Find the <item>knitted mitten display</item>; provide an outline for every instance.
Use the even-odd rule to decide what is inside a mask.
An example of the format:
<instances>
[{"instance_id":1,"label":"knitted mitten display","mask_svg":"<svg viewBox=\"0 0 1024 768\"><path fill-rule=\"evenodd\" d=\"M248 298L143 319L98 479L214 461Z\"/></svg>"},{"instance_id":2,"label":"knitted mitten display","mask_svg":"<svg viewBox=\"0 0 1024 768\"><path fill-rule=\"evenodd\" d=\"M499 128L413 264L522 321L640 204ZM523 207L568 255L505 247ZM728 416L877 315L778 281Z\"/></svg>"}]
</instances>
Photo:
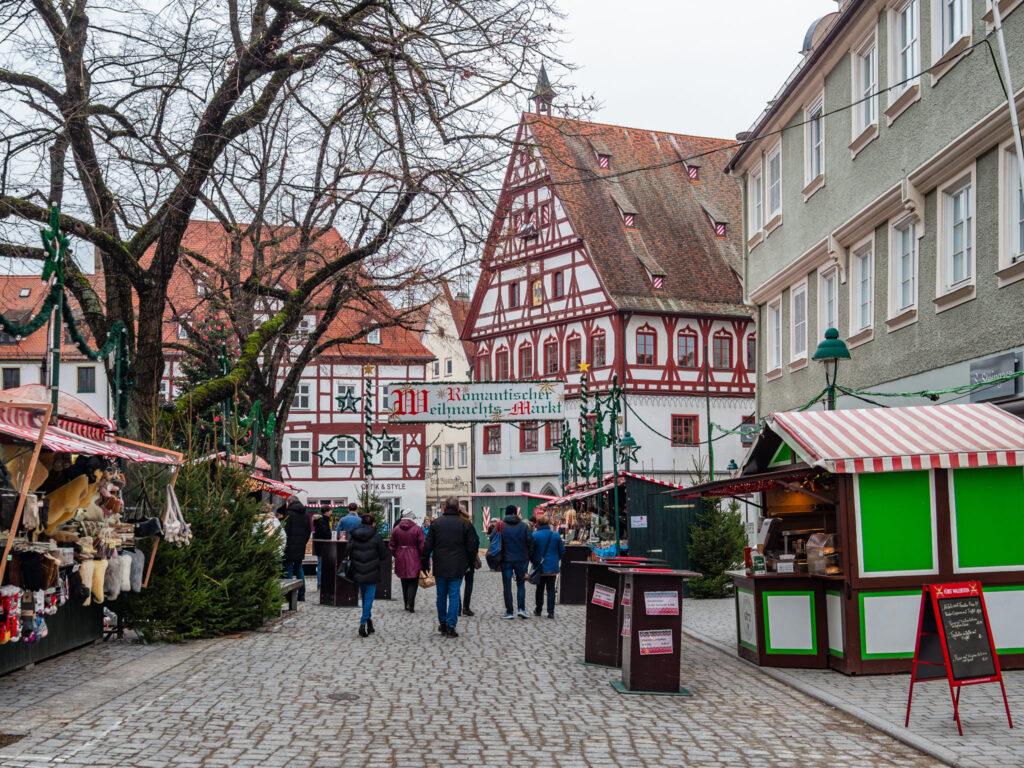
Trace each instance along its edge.
<instances>
[{"instance_id":1,"label":"knitted mitten display","mask_svg":"<svg viewBox=\"0 0 1024 768\"><path fill-rule=\"evenodd\" d=\"M116 600L119 596L120 592L121 574L121 557L113 557L107 561L108 565L105 575L103 585L103 591L105 599L110 600Z\"/></svg>"},{"instance_id":2,"label":"knitted mitten display","mask_svg":"<svg viewBox=\"0 0 1024 768\"><path fill-rule=\"evenodd\" d=\"M109 564L108 560L93 560L94 564L91 590L94 603L101 604L104 602L104 584L106 572Z\"/></svg>"},{"instance_id":3,"label":"knitted mitten display","mask_svg":"<svg viewBox=\"0 0 1024 768\"><path fill-rule=\"evenodd\" d=\"M121 569L120 574L120 592L127 592L131 590L131 572L133 563L133 559L128 551L123 551L118 560Z\"/></svg>"},{"instance_id":4,"label":"knitted mitten display","mask_svg":"<svg viewBox=\"0 0 1024 768\"><path fill-rule=\"evenodd\" d=\"M131 553L132 558L131 573L131 590L134 592L141 592L144 572L146 562L145 555L142 551L136 550Z\"/></svg>"},{"instance_id":5,"label":"knitted mitten display","mask_svg":"<svg viewBox=\"0 0 1024 768\"><path fill-rule=\"evenodd\" d=\"M91 605L93 576L95 568L95 560L85 560L80 564L79 574L86 594L82 605L88 606Z\"/></svg>"}]
</instances>

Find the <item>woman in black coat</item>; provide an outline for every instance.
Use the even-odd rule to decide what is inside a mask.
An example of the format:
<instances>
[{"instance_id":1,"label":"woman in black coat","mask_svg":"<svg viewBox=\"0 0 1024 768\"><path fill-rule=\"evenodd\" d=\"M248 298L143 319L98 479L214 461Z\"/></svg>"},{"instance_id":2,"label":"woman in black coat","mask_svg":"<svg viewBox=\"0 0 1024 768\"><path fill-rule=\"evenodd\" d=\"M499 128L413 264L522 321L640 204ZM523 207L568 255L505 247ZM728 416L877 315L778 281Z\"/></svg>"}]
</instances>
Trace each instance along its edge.
<instances>
[{"instance_id":1,"label":"woman in black coat","mask_svg":"<svg viewBox=\"0 0 1024 768\"><path fill-rule=\"evenodd\" d=\"M371 615L376 587L380 580L382 564L387 556L386 547L380 535L376 532L374 515L364 514L361 519L363 523L349 534L348 557L350 564L348 577L359 586L360 597L362 604L362 612L358 636L365 637L375 632Z\"/></svg>"},{"instance_id":2,"label":"woman in black coat","mask_svg":"<svg viewBox=\"0 0 1024 768\"><path fill-rule=\"evenodd\" d=\"M303 583L298 592L298 600L303 601L305 597L305 578L303 569L306 547L312 532L309 516L306 511L304 505L295 497L291 497L284 508L282 523L285 535L285 546L284 557L286 578L301 579Z\"/></svg>"}]
</instances>

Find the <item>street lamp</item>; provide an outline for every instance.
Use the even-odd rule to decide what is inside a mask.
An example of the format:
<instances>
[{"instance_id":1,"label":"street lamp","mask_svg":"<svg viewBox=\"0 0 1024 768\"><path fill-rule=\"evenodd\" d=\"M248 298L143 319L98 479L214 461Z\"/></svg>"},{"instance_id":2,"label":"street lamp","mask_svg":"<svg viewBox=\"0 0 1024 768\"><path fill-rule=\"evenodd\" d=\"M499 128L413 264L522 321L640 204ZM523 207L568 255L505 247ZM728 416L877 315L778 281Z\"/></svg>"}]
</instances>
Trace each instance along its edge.
<instances>
[{"instance_id":1,"label":"street lamp","mask_svg":"<svg viewBox=\"0 0 1024 768\"><path fill-rule=\"evenodd\" d=\"M433 469L435 477L435 492L436 498L435 513L440 507L439 482L439 474L441 463L439 457L435 456L432 462Z\"/></svg>"},{"instance_id":2,"label":"street lamp","mask_svg":"<svg viewBox=\"0 0 1024 768\"><path fill-rule=\"evenodd\" d=\"M823 363L825 367L827 391L827 401L826 406L828 410L835 410L835 404L836 396L835 392L837 372L839 360L849 360L851 356L848 347L839 337L838 331L834 328L828 328L825 333L825 337L818 345L812 359ZM830 363L831 365L831 378L830 375Z\"/></svg>"},{"instance_id":3,"label":"street lamp","mask_svg":"<svg viewBox=\"0 0 1024 768\"><path fill-rule=\"evenodd\" d=\"M731 473L736 472L739 468L739 467L734 459L730 459L729 463L727 466L727 470Z\"/></svg>"}]
</instances>

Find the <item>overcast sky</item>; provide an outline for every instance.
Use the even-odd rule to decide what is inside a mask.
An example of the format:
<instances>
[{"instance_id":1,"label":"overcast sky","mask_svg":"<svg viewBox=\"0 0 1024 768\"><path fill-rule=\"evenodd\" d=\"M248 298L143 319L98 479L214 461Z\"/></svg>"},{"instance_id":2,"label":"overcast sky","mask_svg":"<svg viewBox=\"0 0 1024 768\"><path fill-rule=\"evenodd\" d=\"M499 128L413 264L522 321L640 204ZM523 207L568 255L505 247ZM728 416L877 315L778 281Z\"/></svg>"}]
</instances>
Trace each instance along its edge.
<instances>
[{"instance_id":1,"label":"overcast sky","mask_svg":"<svg viewBox=\"0 0 1024 768\"><path fill-rule=\"evenodd\" d=\"M837 9L834 0L636 0L626 3L609 0L559 0L567 16L562 25L568 40L561 57L581 67L569 75L583 93L593 94L604 107L591 118L596 121L641 128L726 138L748 128L800 60L799 52L805 32L814 20Z\"/></svg>"}]
</instances>

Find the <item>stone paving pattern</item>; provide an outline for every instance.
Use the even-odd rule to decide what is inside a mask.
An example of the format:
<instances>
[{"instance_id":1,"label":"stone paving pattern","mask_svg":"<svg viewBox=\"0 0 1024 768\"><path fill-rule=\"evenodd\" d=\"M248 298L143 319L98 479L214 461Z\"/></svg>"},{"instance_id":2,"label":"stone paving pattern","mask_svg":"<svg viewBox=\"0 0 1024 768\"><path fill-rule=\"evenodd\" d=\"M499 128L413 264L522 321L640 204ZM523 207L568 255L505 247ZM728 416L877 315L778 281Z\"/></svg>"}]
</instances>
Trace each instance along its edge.
<instances>
[{"instance_id":1,"label":"stone paving pattern","mask_svg":"<svg viewBox=\"0 0 1024 768\"><path fill-rule=\"evenodd\" d=\"M608 685L618 672L576 664L583 651L583 607L558 607L555 619L501 620L500 575L482 571L477 580L473 617L460 620L458 640L437 634L433 590L422 592L415 615L406 614L395 600L375 604L377 635L357 638L357 610L300 603L299 611L242 636L171 646L140 646L124 642L98 644L12 674L0 681L0 713L5 731L27 733L24 739L0 751L0 765L9 768L49 766L263 766L397 768L433 766L597 768L691 766L835 766L871 768L934 766L937 762L848 715L797 692L747 664L701 642L685 638L681 678L693 697L621 695ZM355 701L331 700L338 693L356 693Z\"/></svg>"},{"instance_id":2,"label":"stone paving pattern","mask_svg":"<svg viewBox=\"0 0 1024 768\"><path fill-rule=\"evenodd\" d=\"M916 684L909 728L904 726L909 685L909 674L847 676L828 670L764 669L775 679L793 685L882 729L903 738L952 764L974 768L993 768L997 766L1024 766L1024 670L1004 671L1004 680L1015 728L1008 728L1001 692L997 683L964 687L960 699L960 713L964 736L958 736L948 686L944 680ZM730 598L725 600L684 601L683 622L685 631L735 655L736 631L734 601Z\"/></svg>"}]
</instances>

